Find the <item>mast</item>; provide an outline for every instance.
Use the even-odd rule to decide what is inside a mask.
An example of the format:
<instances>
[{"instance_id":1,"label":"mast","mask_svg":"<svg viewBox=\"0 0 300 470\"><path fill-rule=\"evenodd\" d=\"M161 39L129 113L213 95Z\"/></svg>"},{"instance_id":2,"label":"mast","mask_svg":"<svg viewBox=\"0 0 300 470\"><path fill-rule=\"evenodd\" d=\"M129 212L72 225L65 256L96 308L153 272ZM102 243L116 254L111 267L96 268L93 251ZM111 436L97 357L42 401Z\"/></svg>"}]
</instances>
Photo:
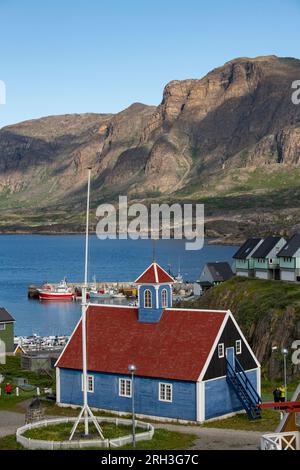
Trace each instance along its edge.
<instances>
[{"instance_id":1,"label":"mast","mask_svg":"<svg viewBox=\"0 0 300 470\"><path fill-rule=\"evenodd\" d=\"M90 194L91 168L88 168L88 179L87 196L86 219L85 251L85 259L84 282L82 289L82 317L81 321L82 329L82 377L83 399L83 406L77 419L74 423L69 440L72 440L73 437L78 425L82 419L83 415L84 427L84 434L87 438L89 434L89 418L93 422L101 438L104 439L99 423L93 414L88 404L88 395L87 372L87 342L86 319L86 314L88 306L87 300L88 266L89 231L89 218Z\"/></svg>"}]
</instances>

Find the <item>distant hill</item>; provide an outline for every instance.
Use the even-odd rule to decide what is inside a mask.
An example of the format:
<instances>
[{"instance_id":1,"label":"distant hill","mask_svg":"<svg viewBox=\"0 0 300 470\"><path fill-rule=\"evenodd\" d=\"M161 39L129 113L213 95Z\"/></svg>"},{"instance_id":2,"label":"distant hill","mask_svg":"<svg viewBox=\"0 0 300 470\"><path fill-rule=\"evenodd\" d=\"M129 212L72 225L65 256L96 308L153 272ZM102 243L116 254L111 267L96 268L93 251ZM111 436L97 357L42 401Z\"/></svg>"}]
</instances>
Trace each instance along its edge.
<instances>
[{"instance_id":1,"label":"distant hill","mask_svg":"<svg viewBox=\"0 0 300 470\"><path fill-rule=\"evenodd\" d=\"M159 201L197 201L206 203L207 235L221 237L223 241L239 240L252 233L265 234L272 231L291 232L300 228L300 107L291 102L291 82L300 79L300 60L268 56L255 58L237 58L210 72L204 78L171 82L165 87L161 104L156 107L136 103L118 114L85 114L44 117L0 129L0 186L1 230L31 230L76 231L82 228L84 204L85 167L93 165L93 205L106 201L114 201L118 194L128 194L132 200Z\"/></svg>"},{"instance_id":2,"label":"distant hill","mask_svg":"<svg viewBox=\"0 0 300 470\"><path fill-rule=\"evenodd\" d=\"M288 359L288 369L289 379L295 380L300 378L300 366L293 365L291 361L291 346L294 341L300 338L300 286L297 284L279 281L269 281L257 279L250 279L236 276L231 279L209 290L199 300L189 303L188 307L206 308L210 309L217 308L227 308L231 310L248 340L262 366L263 378L282 379L283 375L283 364L282 355L277 352L272 352L272 346L277 346L279 351L283 348L288 348L290 352Z\"/></svg>"}]
</instances>

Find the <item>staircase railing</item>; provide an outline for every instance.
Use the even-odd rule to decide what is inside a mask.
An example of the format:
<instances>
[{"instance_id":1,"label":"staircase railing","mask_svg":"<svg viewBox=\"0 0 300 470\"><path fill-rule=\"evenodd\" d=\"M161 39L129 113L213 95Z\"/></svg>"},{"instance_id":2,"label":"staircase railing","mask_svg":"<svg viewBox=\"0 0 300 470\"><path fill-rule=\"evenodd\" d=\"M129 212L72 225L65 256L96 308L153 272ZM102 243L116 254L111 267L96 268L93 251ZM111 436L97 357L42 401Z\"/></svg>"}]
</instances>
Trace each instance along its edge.
<instances>
[{"instance_id":1,"label":"staircase railing","mask_svg":"<svg viewBox=\"0 0 300 470\"><path fill-rule=\"evenodd\" d=\"M253 385L249 379L245 371L239 361L235 357L235 373L238 374L238 378L242 381L246 389L250 394L255 404L261 403L262 402L261 398L257 392Z\"/></svg>"},{"instance_id":2,"label":"staircase railing","mask_svg":"<svg viewBox=\"0 0 300 470\"><path fill-rule=\"evenodd\" d=\"M252 384L243 368L240 363L236 358L235 361L235 369L227 359L227 379L234 388L246 411L248 415L251 419L255 419L261 416L261 410L257 406L258 403L261 403L261 399L259 395Z\"/></svg>"}]
</instances>

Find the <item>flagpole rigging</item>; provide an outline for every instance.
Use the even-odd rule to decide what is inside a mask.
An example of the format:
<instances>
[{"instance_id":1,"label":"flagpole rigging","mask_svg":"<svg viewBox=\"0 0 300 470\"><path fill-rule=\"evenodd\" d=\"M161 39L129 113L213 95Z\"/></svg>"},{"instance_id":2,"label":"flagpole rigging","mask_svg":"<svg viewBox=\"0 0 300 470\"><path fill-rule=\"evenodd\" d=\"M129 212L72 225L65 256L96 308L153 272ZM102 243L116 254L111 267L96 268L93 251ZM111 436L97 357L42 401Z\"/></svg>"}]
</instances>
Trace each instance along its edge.
<instances>
[{"instance_id":1,"label":"flagpole rigging","mask_svg":"<svg viewBox=\"0 0 300 470\"><path fill-rule=\"evenodd\" d=\"M87 197L86 220L85 252L84 284L82 288L82 319L81 323L82 327L82 378L83 400L83 406L77 419L74 423L69 440L72 440L73 437L78 425L83 417L84 423L84 435L89 436L89 417L94 424L101 438L104 439L103 433L99 424L88 405L88 395L87 372L87 336L86 325L87 299L88 275L89 233L89 219L90 197L91 168L88 168L88 178Z\"/></svg>"}]
</instances>

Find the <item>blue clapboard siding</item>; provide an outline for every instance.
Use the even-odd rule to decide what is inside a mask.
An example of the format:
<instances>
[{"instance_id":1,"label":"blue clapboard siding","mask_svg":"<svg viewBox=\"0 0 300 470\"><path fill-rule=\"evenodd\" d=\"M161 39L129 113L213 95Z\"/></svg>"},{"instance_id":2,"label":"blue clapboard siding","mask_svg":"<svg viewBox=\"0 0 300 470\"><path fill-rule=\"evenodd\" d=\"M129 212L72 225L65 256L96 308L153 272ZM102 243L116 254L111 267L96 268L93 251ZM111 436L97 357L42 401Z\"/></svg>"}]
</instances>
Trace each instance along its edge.
<instances>
[{"instance_id":1,"label":"blue clapboard siding","mask_svg":"<svg viewBox=\"0 0 300 470\"><path fill-rule=\"evenodd\" d=\"M225 377L205 382L205 419L209 419L223 415L229 413L238 411L243 410L243 406L232 388L228 384ZM246 373L253 386L257 391L257 370L245 372Z\"/></svg>"},{"instance_id":2,"label":"blue clapboard siding","mask_svg":"<svg viewBox=\"0 0 300 470\"><path fill-rule=\"evenodd\" d=\"M196 384L191 382L164 380L140 377L135 377L135 408L137 413L148 415L181 419L196 421ZM120 376L112 374L90 373L94 378L94 393L88 393L88 399L89 405L93 407L124 412L130 412L132 404L131 398L119 397L119 378L128 378L128 376ZM82 405L81 376L81 371L66 369L60 369L60 379L61 403ZM168 403L159 401L159 382L169 383L173 383L173 399L172 403Z\"/></svg>"}]
</instances>

